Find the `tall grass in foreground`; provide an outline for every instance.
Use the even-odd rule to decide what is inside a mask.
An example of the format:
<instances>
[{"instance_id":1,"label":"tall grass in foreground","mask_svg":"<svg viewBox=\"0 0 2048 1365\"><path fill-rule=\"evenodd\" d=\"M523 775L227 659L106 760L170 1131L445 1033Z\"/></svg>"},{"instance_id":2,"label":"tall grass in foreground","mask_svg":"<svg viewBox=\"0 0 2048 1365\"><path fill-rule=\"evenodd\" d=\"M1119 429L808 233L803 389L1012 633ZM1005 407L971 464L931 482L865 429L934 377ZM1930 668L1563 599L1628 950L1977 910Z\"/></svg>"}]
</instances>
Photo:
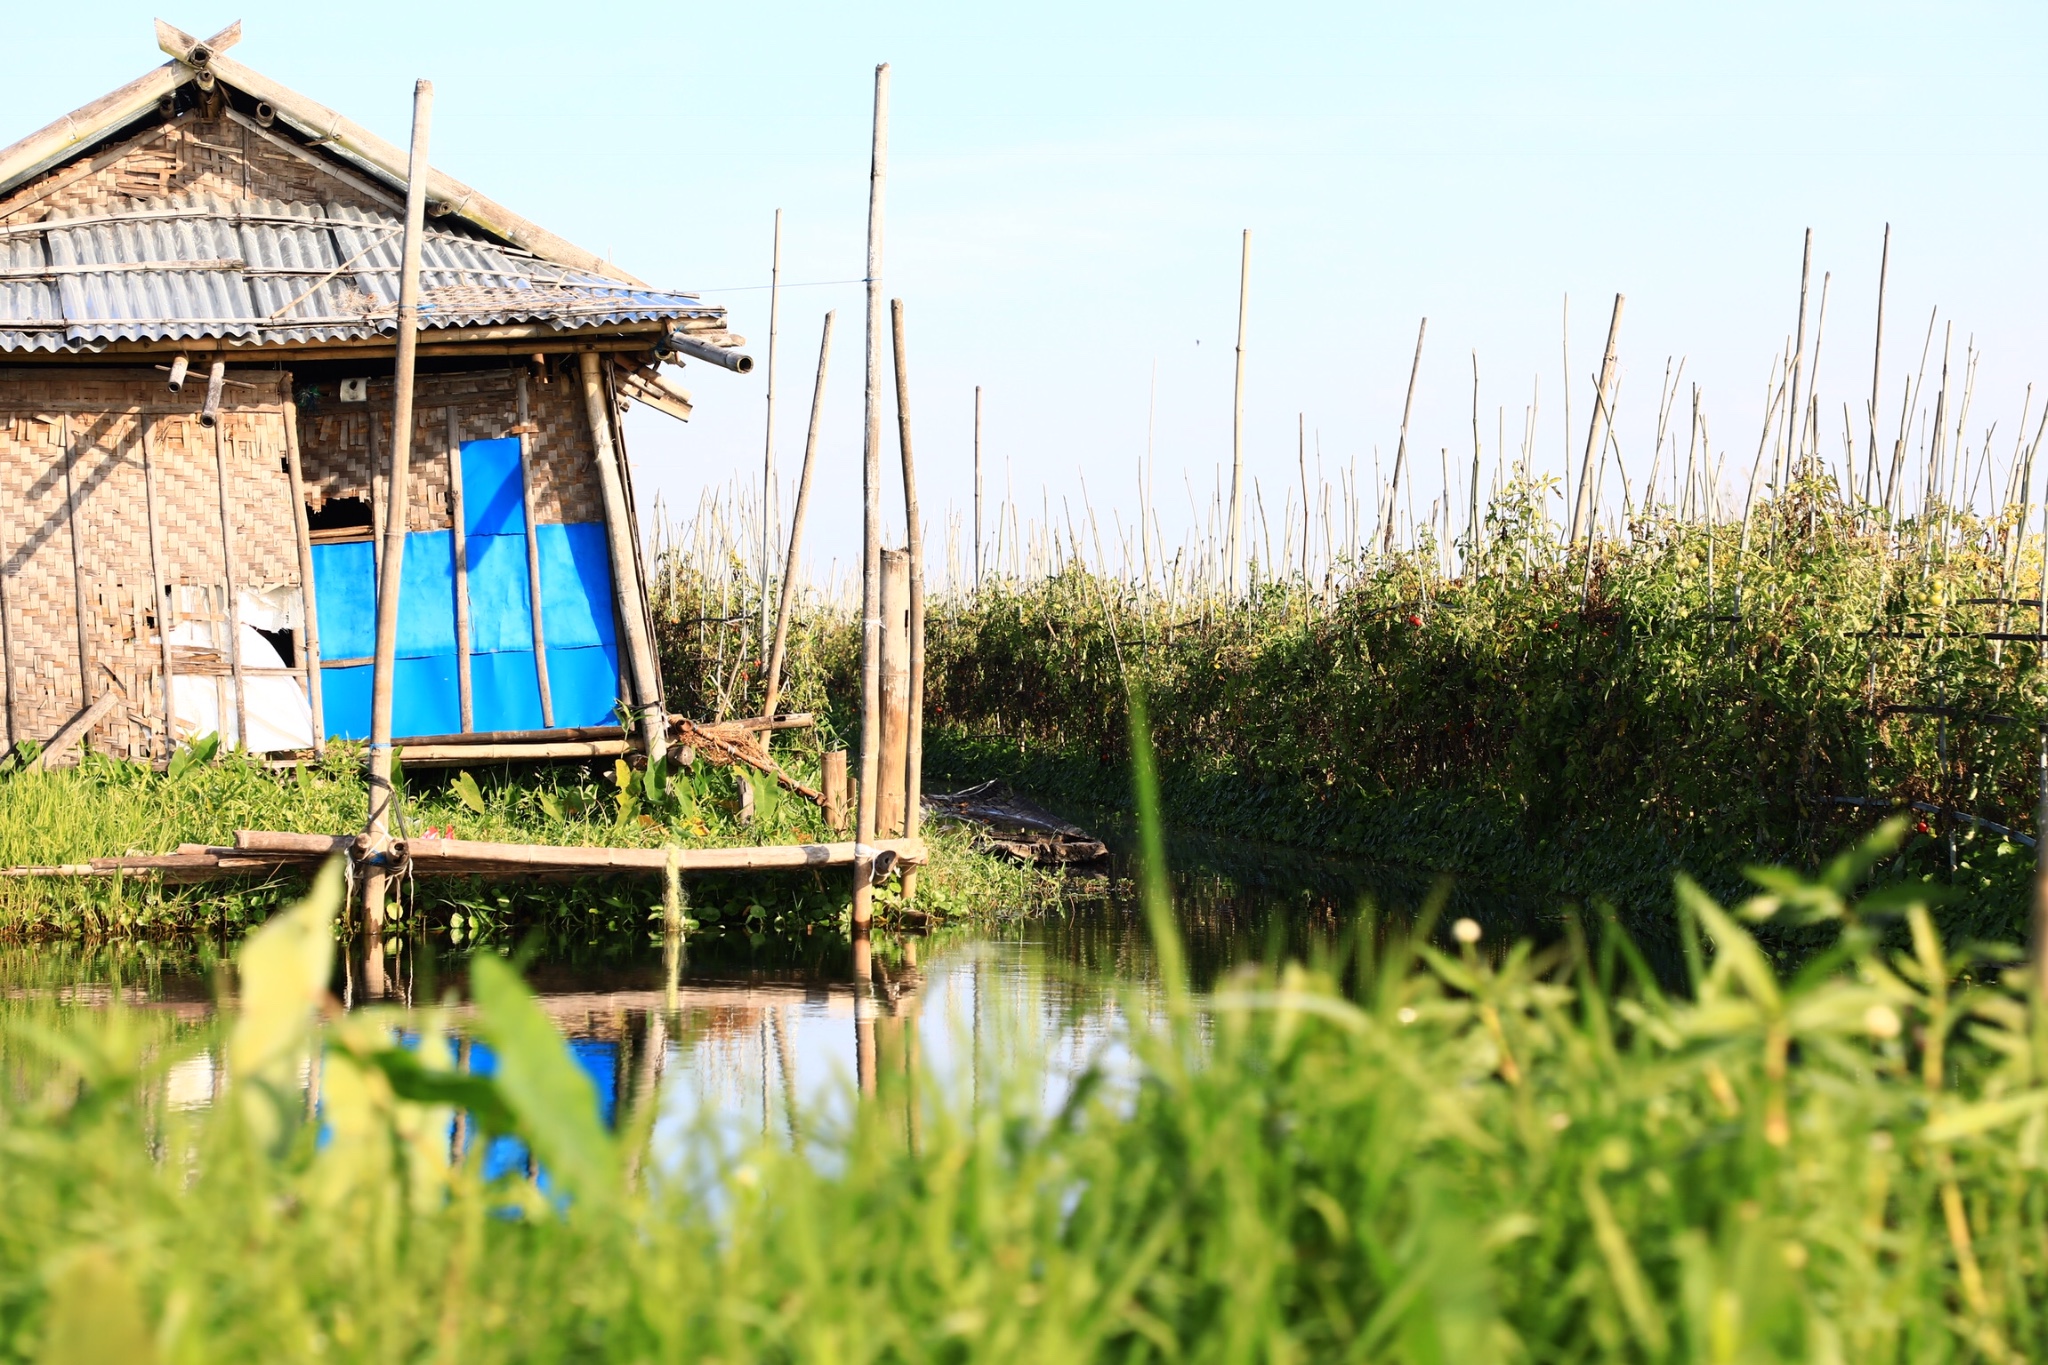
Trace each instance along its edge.
<instances>
[{"instance_id":1,"label":"tall grass in foreground","mask_svg":"<svg viewBox=\"0 0 2048 1365\"><path fill-rule=\"evenodd\" d=\"M981 1105L912 1075L861 1108L851 1128L731 1153L701 1133L663 1144L644 1100L613 1134L596 1125L590 1088L511 971L486 954L472 968L473 1030L501 1059L489 1079L444 1071L444 1021L375 1010L317 1023L332 950L333 882L244 947L223 1101L195 1112L166 1105L160 1078L192 1042L134 1010L60 1019L17 999L0 1034L0 1356L24 1359L1404 1360L1922 1361L2033 1358L2048 1350L2048 1028L1988 960L1945 950L1921 903L1897 891L1853 897L1895 827L1811 880L1775 873L1732 914L1686 883L1678 897L1701 963L1693 999L1667 997L1618 931L1494 953L1461 923L1449 948L1367 920L1341 958L1243 970L1186 1011L1132 1005L1135 1080L1088 1077L1051 1113L1026 1066ZM475 1155L449 1162L455 1105L477 1126L522 1134L540 1156L549 1184L482 1181ZM1776 978L1742 921L1789 916L1833 927L1835 948L1789 981ZM318 1124L299 1078L318 1057ZM1880 927L1904 921L1900 948L1880 947Z\"/></svg>"}]
</instances>

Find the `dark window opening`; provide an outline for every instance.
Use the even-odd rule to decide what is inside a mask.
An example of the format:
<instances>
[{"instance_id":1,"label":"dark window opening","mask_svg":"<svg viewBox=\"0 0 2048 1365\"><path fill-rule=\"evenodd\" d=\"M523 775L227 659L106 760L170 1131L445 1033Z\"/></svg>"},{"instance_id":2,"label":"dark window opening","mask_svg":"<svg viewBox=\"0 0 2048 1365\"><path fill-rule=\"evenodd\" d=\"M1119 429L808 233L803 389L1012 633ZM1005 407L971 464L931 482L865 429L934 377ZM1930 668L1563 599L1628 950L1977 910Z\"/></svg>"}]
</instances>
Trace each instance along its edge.
<instances>
[{"instance_id":1,"label":"dark window opening","mask_svg":"<svg viewBox=\"0 0 2048 1365\"><path fill-rule=\"evenodd\" d=\"M362 498L328 498L320 509L307 506L307 522L309 531L325 531L336 532L359 528L368 532L374 525L370 504Z\"/></svg>"},{"instance_id":2,"label":"dark window opening","mask_svg":"<svg viewBox=\"0 0 2048 1365\"><path fill-rule=\"evenodd\" d=\"M297 667L298 663L294 643L294 633L289 630L266 630L259 628L253 628L274 647L286 667Z\"/></svg>"}]
</instances>

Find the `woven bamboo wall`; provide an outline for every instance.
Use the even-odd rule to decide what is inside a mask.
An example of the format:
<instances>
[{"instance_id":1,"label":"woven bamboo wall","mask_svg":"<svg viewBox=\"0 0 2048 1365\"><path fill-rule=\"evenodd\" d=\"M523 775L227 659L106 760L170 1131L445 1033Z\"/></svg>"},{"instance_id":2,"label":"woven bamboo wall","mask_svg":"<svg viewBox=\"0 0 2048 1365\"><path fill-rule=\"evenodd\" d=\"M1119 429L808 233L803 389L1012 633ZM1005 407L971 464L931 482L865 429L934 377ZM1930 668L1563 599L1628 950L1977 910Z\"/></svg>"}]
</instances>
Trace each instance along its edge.
<instances>
[{"instance_id":1,"label":"woven bamboo wall","mask_svg":"<svg viewBox=\"0 0 2048 1365\"><path fill-rule=\"evenodd\" d=\"M494 369L422 376L416 382L414 440L408 485L408 526L415 531L446 529L450 524L447 409L456 409L460 440L492 439L509 435L517 420L515 381L510 370ZM390 378L371 379L366 403L340 403L332 383L299 394L300 439L307 499L317 509L330 497L370 498L372 468L369 421L378 422L378 448L388 458L394 390ZM602 522L602 496L581 388L559 375L546 384L529 378L529 411L538 430L529 444L538 519L544 523ZM380 462L376 472L377 504L384 505L384 473Z\"/></svg>"},{"instance_id":2,"label":"woven bamboo wall","mask_svg":"<svg viewBox=\"0 0 2048 1365\"><path fill-rule=\"evenodd\" d=\"M38 221L50 213L73 215L127 205L125 201L192 192L225 200L278 199L317 204L335 203L388 213L390 202L370 197L337 175L284 148L264 134L224 118L208 119L189 117L141 135L88 161L74 163L19 189L0 203L0 224Z\"/></svg>"},{"instance_id":3,"label":"woven bamboo wall","mask_svg":"<svg viewBox=\"0 0 2048 1365\"><path fill-rule=\"evenodd\" d=\"M180 596L224 598L223 529L215 435L195 420L204 385L171 396L156 371L57 367L0 371L0 673L6 704L0 713L8 738L48 739L91 698L118 680L127 700L92 732L93 747L139 758L159 753L164 711L160 649L153 639L158 594L151 558L144 444L155 476L165 582L188 590ZM255 589L299 585L294 514L284 462L287 376L277 371L241 371L248 385L231 385L218 432L228 471L228 516L239 587ZM79 631L81 597L86 629Z\"/></svg>"}]
</instances>

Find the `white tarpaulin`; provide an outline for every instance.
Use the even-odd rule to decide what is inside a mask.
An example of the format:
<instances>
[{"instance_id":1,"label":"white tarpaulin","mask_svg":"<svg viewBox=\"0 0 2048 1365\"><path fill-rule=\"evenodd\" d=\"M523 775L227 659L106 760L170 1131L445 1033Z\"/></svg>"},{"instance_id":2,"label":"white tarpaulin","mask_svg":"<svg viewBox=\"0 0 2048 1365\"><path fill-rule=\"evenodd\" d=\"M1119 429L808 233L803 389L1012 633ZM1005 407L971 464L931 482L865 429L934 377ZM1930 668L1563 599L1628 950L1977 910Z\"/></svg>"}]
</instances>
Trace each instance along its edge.
<instances>
[{"instance_id":1,"label":"white tarpaulin","mask_svg":"<svg viewBox=\"0 0 2048 1365\"><path fill-rule=\"evenodd\" d=\"M285 663L272 644L251 621L288 620L279 603L244 592L237 604L242 617L239 639L248 721L246 742L236 727L234 679L225 673L225 653L222 658L222 673L211 676L174 673L172 707L178 741L182 744L211 733L220 733L225 748L244 743L253 753L307 748L313 744L311 709L299 678L277 673L249 673L253 669L284 669ZM189 620L173 626L168 634L172 645L214 650L213 624L204 620Z\"/></svg>"}]
</instances>

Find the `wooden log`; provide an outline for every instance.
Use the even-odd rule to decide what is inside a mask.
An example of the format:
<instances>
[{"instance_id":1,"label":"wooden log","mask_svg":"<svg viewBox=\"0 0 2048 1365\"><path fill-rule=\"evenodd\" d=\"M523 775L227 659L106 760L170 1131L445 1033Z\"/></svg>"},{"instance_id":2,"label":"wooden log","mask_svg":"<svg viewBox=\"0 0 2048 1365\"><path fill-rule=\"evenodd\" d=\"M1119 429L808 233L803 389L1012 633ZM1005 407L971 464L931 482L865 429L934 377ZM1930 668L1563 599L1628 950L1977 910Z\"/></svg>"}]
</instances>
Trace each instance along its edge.
<instances>
[{"instance_id":1,"label":"wooden log","mask_svg":"<svg viewBox=\"0 0 2048 1365\"><path fill-rule=\"evenodd\" d=\"M372 854L382 853L390 844L393 692L403 554L408 524L408 476L412 436L421 263L428 178L432 84L422 79L416 83L396 332L397 351L394 369L394 407L387 529L379 548L380 571L377 584L367 831ZM363 887L364 927L373 938L380 932L387 877L380 862L366 867Z\"/></svg>"},{"instance_id":2,"label":"wooden log","mask_svg":"<svg viewBox=\"0 0 2048 1365\"><path fill-rule=\"evenodd\" d=\"M417 837L404 843L404 851L418 875L458 875L472 871L666 874L672 851L662 848L604 848L537 845ZM787 870L837 866L851 867L877 853L890 853L897 863L921 864L929 859L924 841L896 839L865 845L849 842L674 850L675 865L681 873Z\"/></svg>"},{"instance_id":3,"label":"wooden log","mask_svg":"<svg viewBox=\"0 0 2048 1365\"><path fill-rule=\"evenodd\" d=\"M885 62L876 67L871 143L870 197L867 230L866 307L863 466L862 644L859 780L855 828L858 842L872 843L877 828L875 795L880 764L881 616L880 475L881 301L886 174L889 67ZM856 863L850 921L857 942L862 940L872 919L871 863Z\"/></svg>"},{"instance_id":4,"label":"wooden log","mask_svg":"<svg viewBox=\"0 0 2048 1365\"><path fill-rule=\"evenodd\" d=\"M216 460L226 599L225 610L228 644L226 653L233 681L236 743L239 747L248 748L246 685L241 646L239 604L239 577L235 555L235 534L232 522L226 436L220 425L214 425L213 434Z\"/></svg>"},{"instance_id":5,"label":"wooden log","mask_svg":"<svg viewBox=\"0 0 2048 1365\"><path fill-rule=\"evenodd\" d=\"M538 523L531 465L531 437L533 432L527 370L521 365L514 370L517 408L517 438L519 442L519 470L525 531L533 650L543 724L549 730L555 726L545 640L542 587L538 541Z\"/></svg>"},{"instance_id":6,"label":"wooden log","mask_svg":"<svg viewBox=\"0 0 2048 1365\"><path fill-rule=\"evenodd\" d=\"M635 548L623 482L625 473L618 460L612 434L612 408L602 383L599 358L592 352L579 356L585 411L592 436L606 513L606 524L618 618L627 635L627 654L634 699L640 707L643 737L650 757L658 757L666 751L666 717L660 702L661 690L648 631Z\"/></svg>"},{"instance_id":7,"label":"wooden log","mask_svg":"<svg viewBox=\"0 0 2048 1365\"><path fill-rule=\"evenodd\" d=\"M320 856L351 851L365 841L362 835L331 835L242 829L235 832L234 848L238 851L288 853Z\"/></svg>"},{"instance_id":8,"label":"wooden log","mask_svg":"<svg viewBox=\"0 0 2048 1365\"><path fill-rule=\"evenodd\" d=\"M451 526L459 715L462 731L466 734L474 730L472 678L470 605L467 580L466 525L459 418L457 409L452 405L445 410Z\"/></svg>"},{"instance_id":9,"label":"wooden log","mask_svg":"<svg viewBox=\"0 0 2048 1365\"><path fill-rule=\"evenodd\" d=\"M479 746L495 744L617 740L628 739L627 733L619 725L604 726L570 727L542 731L534 730L515 730L410 736L402 739L409 761L413 748L421 746Z\"/></svg>"},{"instance_id":10,"label":"wooden log","mask_svg":"<svg viewBox=\"0 0 2048 1365\"><path fill-rule=\"evenodd\" d=\"M178 746L173 688L176 672L170 632L174 621L174 593L166 571L168 564L162 545L162 514L151 439L154 420L144 416L140 433L145 494L145 506L151 561L155 615L162 662L164 741L163 757L168 760Z\"/></svg>"},{"instance_id":11,"label":"wooden log","mask_svg":"<svg viewBox=\"0 0 2048 1365\"><path fill-rule=\"evenodd\" d=\"M122 698L118 688L109 688L73 716L44 746L36 758L28 767L33 771L43 771L86 736L94 725L112 711Z\"/></svg>"},{"instance_id":12,"label":"wooden log","mask_svg":"<svg viewBox=\"0 0 2048 1365\"><path fill-rule=\"evenodd\" d=\"M881 594L882 638L880 656L880 766L877 780L876 837L892 837L902 833L906 810L906 780L909 722L909 552L890 548L882 553Z\"/></svg>"},{"instance_id":13,"label":"wooden log","mask_svg":"<svg viewBox=\"0 0 2048 1365\"><path fill-rule=\"evenodd\" d=\"M765 716L728 721L723 724L752 731L812 728L815 724L814 713L802 712L773 717Z\"/></svg>"},{"instance_id":14,"label":"wooden log","mask_svg":"<svg viewBox=\"0 0 2048 1365\"><path fill-rule=\"evenodd\" d=\"M835 314L829 310L825 315L803 464L792 519L790 535L771 646L767 655L763 715L772 719L780 693L780 678L797 577L801 541L816 461L831 338Z\"/></svg>"},{"instance_id":15,"label":"wooden log","mask_svg":"<svg viewBox=\"0 0 2048 1365\"><path fill-rule=\"evenodd\" d=\"M304 684L307 690L315 754L325 751L324 711L316 587L307 507L304 488L296 406L288 388L283 417L288 469L294 512L294 524L301 576L303 623L302 631Z\"/></svg>"},{"instance_id":16,"label":"wooden log","mask_svg":"<svg viewBox=\"0 0 2048 1365\"><path fill-rule=\"evenodd\" d=\"M835 832L844 832L847 827L847 805L848 753L843 748L824 752L821 765L821 781L824 797L823 806L828 827Z\"/></svg>"},{"instance_id":17,"label":"wooden log","mask_svg":"<svg viewBox=\"0 0 2048 1365\"><path fill-rule=\"evenodd\" d=\"M906 513L908 561L907 634L907 710L905 727L903 836L917 837L920 817L922 746L922 706L924 663L924 555L911 434L903 303L899 298L891 303L899 440ZM915 894L915 873L906 868L900 889L907 903Z\"/></svg>"},{"instance_id":18,"label":"wooden log","mask_svg":"<svg viewBox=\"0 0 2048 1365\"><path fill-rule=\"evenodd\" d=\"M523 744L467 744L425 746L406 742L399 743L405 765L412 768L457 766L472 763L552 761L579 758L618 757L634 751L638 746L638 740L539 742Z\"/></svg>"}]
</instances>

